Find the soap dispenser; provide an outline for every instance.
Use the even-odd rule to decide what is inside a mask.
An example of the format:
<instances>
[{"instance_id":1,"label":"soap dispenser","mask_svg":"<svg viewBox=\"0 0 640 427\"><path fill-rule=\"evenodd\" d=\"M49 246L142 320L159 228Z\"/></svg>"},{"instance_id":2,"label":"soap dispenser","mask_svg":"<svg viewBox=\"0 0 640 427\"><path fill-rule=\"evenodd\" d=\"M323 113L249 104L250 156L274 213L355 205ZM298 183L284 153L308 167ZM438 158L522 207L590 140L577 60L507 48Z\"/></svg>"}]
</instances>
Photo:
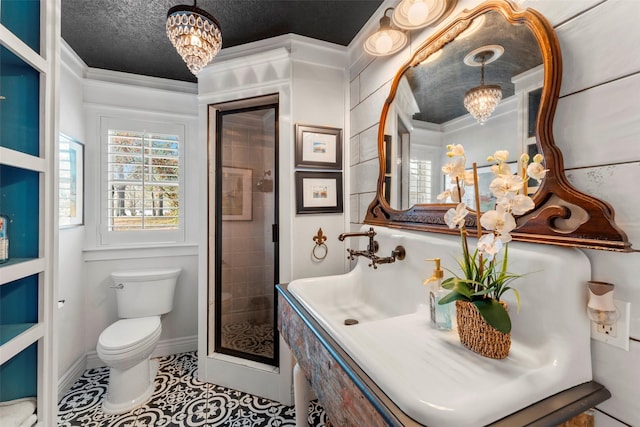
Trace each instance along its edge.
<instances>
[{"instance_id":1,"label":"soap dispenser","mask_svg":"<svg viewBox=\"0 0 640 427\"><path fill-rule=\"evenodd\" d=\"M424 281L425 285L433 283L429 292L429 300L431 323L434 328L441 330L451 330L451 313L449 304L440 305L439 301L450 292L441 286L444 276L444 272L441 268L440 263L440 258L435 258L433 259L426 259L426 261L435 261L435 268L432 277Z\"/></svg>"}]
</instances>

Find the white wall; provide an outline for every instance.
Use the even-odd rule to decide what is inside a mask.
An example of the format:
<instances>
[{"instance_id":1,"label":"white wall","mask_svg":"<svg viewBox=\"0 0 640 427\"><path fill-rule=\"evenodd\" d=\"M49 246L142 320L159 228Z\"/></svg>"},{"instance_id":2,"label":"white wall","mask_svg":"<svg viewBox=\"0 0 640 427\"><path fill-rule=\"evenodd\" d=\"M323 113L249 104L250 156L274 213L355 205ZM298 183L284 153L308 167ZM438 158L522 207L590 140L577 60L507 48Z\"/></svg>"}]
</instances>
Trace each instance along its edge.
<instances>
[{"instance_id":1,"label":"white wall","mask_svg":"<svg viewBox=\"0 0 640 427\"><path fill-rule=\"evenodd\" d=\"M640 248L640 199L629 190L640 178L640 151L638 145L640 130L640 56L636 53L640 41L640 27L636 24L640 11L640 2L631 0L531 0L518 2L525 7L533 7L544 14L556 30L563 56L563 79L554 128L555 143L562 149L569 180L579 189L601 198L612 205L616 212L616 222L626 233L636 248ZM480 4L479 0L459 0L452 16L437 28L428 28L410 35L411 45L392 57L374 59L364 53L361 47L366 37L377 29L379 19L386 7L394 7L397 1L387 0L349 46L350 87L351 213L352 228L357 228L364 217L366 207L373 200L378 172L377 145L377 122L395 72L428 35L441 28L462 10ZM618 427L625 425L640 425L640 365L640 286L640 255L636 253L625 254L591 250L584 250L591 262L592 279L616 283L616 298L633 303L630 352L592 341L593 378L611 390L613 397L598 406L597 421L599 426Z\"/></svg>"},{"instance_id":2,"label":"white wall","mask_svg":"<svg viewBox=\"0 0 640 427\"><path fill-rule=\"evenodd\" d=\"M341 273L345 271L344 245L336 239L345 227L345 213L305 215L297 215L295 198L294 127L296 123L341 128L345 128L346 82L345 76L346 48L294 35L286 35L224 50L214 61L199 74L200 125L202 138L209 138L209 150L213 153L215 125L207 125L208 105L277 93L279 97L279 139L278 143L279 193L280 281L284 284L296 278ZM286 403L291 402L291 354L281 339L279 372L269 367L255 366L251 373L248 367L252 364L245 361L231 361L217 353L207 357L207 303L210 284L207 279L207 270L213 267L213 251L209 250L208 259L201 258L199 273L200 289L199 320L199 338L200 374L208 381L265 396ZM330 239L326 242L329 249L328 257L322 262L312 260L313 238L320 226ZM200 157L202 175L206 173L207 151L203 150ZM207 235L201 235L200 245L202 254L207 248ZM203 216L207 211L206 198L201 199ZM206 216L200 225L206 230ZM211 167L209 180L215 171ZM209 209L210 215L214 215L214 209Z\"/></svg>"},{"instance_id":3,"label":"white wall","mask_svg":"<svg viewBox=\"0 0 640 427\"><path fill-rule=\"evenodd\" d=\"M293 65L292 119L294 123L318 126L325 126L343 129L343 141L347 133L345 129L346 77L343 59L339 69L333 64L325 66L294 58ZM327 214L297 214L293 222L293 247L291 263L292 279L344 273L346 256L345 245L336 238L345 230L345 213L348 209L348 192L344 191L343 197L344 209L343 213ZM312 254L315 244L313 238L321 227L327 238L326 244L328 250L326 258L322 261L314 260ZM294 183L295 171L290 169L284 171L283 176L287 176ZM343 170L348 168L344 165L349 161L343 158ZM343 174L343 185L346 189L345 179L347 175ZM295 201L291 206L292 212L295 212Z\"/></svg>"},{"instance_id":4,"label":"white wall","mask_svg":"<svg viewBox=\"0 0 640 427\"><path fill-rule=\"evenodd\" d=\"M159 346L156 354L171 352L171 343L175 343L175 351L196 350L197 320L195 309L197 305L197 241L200 231L197 226L198 212L198 200L206 190L206 186L200 184L196 162L199 146L204 143L198 140L196 87L192 84L90 69L83 84L87 144L85 154L86 170L90 171L86 177L86 226L84 258L86 262L85 303L87 314L85 321L85 351L92 353L102 330L118 319L114 292L110 287L109 273L116 270L182 267L183 271L178 280L173 311L162 318L163 331L160 340L165 342L166 348ZM104 116L158 122L176 123L185 127L184 162L181 169L184 174L184 241L123 246L100 244L100 215L101 175L100 118ZM89 362L89 367L100 362L93 357ZM191 344L185 344L183 339L191 337Z\"/></svg>"},{"instance_id":5,"label":"white wall","mask_svg":"<svg viewBox=\"0 0 640 427\"><path fill-rule=\"evenodd\" d=\"M56 334L58 341L58 373L63 376L78 359L83 358L85 352L84 335L84 318L85 314L84 297L84 264L82 260L85 226L59 229L58 250L58 294L56 299L65 301L64 305L59 309L56 327ZM60 75L60 132L80 142L85 142L85 130L83 116L82 87L82 74L84 70L84 65L64 42L60 50L62 57ZM66 382L63 387L67 386Z\"/></svg>"},{"instance_id":6,"label":"white wall","mask_svg":"<svg viewBox=\"0 0 640 427\"><path fill-rule=\"evenodd\" d=\"M63 389L83 368L101 365L101 361L95 356L95 348L99 334L117 319L115 296L109 277L111 271L126 269L148 269L170 267L182 267L183 271L179 278L172 312L164 316L162 322L163 329L156 355L196 349L197 321L197 273L198 199L207 186L201 187L195 162L199 142L197 138L197 101L195 84L89 69L67 46L63 44L61 82L60 131L85 143L85 226L60 230L59 249L59 299L65 299L66 303L59 313L58 329L60 382ZM185 174L185 240L181 242L156 245L102 246L99 240L100 152L99 118L104 116L130 118L143 120L177 122L185 125L185 156L183 170ZM85 354L89 358L85 365Z\"/></svg>"}]
</instances>

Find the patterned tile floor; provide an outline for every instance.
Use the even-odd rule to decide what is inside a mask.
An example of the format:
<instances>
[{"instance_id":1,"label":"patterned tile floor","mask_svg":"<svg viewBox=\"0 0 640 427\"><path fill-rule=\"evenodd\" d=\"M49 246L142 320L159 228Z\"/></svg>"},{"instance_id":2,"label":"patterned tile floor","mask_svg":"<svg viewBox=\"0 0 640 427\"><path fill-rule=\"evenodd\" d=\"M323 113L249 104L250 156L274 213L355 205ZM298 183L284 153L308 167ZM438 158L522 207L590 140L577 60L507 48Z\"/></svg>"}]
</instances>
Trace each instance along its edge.
<instances>
[{"instance_id":1,"label":"patterned tile floor","mask_svg":"<svg viewBox=\"0 0 640 427\"><path fill-rule=\"evenodd\" d=\"M69 427L135 427L168 426L218 426L241 427L264 427L295 426L295 412L293 406L285 406L273 401L197 380L197 358L195 352L190 352L159 358L160 368L155 380L155 390L149 401L127 413L118 415L107 415L101 409L101 403L107 388L108 378L108 368L99 368L87 370L83 375L71 388L58 404L58 426ZM324 410L314 401L309 407L308 420L311 427L324 427L328 425Z\"/></svg>"},{"instance_id":2,"label":"patterned tile floor","mask_svg":"<svg viewBox=\"0 0 640 427\"><path fill-rule=\"evenodd\" d=\"M222 329L222 347L232 349L270 358L272 358L274 353L274 330L272 324L262 324L252 325L250 322L244 321L225 324Z\"/></svg>"}]
</instances>

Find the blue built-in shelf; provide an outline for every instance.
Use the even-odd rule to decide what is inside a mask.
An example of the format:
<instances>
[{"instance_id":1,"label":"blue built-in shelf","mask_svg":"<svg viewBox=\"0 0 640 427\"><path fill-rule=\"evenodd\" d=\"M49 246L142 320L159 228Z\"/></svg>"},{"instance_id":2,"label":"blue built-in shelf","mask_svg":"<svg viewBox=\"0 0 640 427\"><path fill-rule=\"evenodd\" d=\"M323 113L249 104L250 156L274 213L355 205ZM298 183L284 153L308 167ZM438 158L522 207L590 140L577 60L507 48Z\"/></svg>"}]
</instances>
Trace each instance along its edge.
<instances>
[{"instance_id":1,"label":"blue built-in shelf","mask_svg":"<svg viewBox=\"0 0 640 427\"><path fill-rule=\"evenodd\" d=\"M0 325L0 346L7 344L8 342L17 337L28 330L36 325L36 323L18 323L14 324L6 324Z\"/></svg>"},{"instance_id":2,"label":"blue built-in shelf","mask_svg":"<svg viewBox=\"0 0 640 427\"><path fill-rule=\"evenodd\" d=\"M38 348L37 341L0 366L0 402L12 400L25 397L37 396Z\"/></svg>"},{"instance_id":3,"label":"blue built-in shelf","mask_svg":"<svg viewBox=\"0 0 640 427\"><path fill-rule=\"evenodd\" d=\"M0 287L0 343L3 353L8 354L18 353L0 366L0 401L4 401L24 397L35 396L37 392L37 342L27 346L20 341L20 337L28 335L28 331L36 330L39 308L39 275L35 274L5 284ZM33 334L34 339L41 334Z\"/></svg>"},{"instance_id":4,"label":"blue built-in shelf","mask_svg":"<svg viewBox=\"0 0 640 427\"><path fill-rule=\"evenodd\" d=\"M0 46L0 96L5 98L0 100L0 146L38 157L40 153L40 109L39 105L40 97L40 73L5 47ZM34 2L1 2L3 11L6 3L36 3Z\"/></svg>"},{"instance_id":5,"label":"blue built-in shelf","mask_svg":"<svg viewBox=\"0 0 640 427\"><path fill-rule=\"evenodd\" d=\"M38 289L39 279L38 275L34 275L25 277L0 286L0 325L33 324L38 323Z\"/></svg>"},{"instance_id":6,"label":"blue built-in shelf","mask_svg":"<svg viewBox=\"0 0 640 427\"><path fill-rule=\"evenodd\" d=\"M30 396L38 397L38 418L44 420L55 419L55 402L49 402L54 396L36 396L39 388L45 390L55 386L56 379L50 369L52 353L52 314L46 307L52 308L55 290L51 275L49 258L51 249L47 243L54 235L51 227L42 230L41 225L55 217L51 206L43 203L46 198L55 197L50 186L41 186L41 182L50 182L55 176L55 155L44 147L54 147L55 142L52 138L54 123L41 116L52 103L56 89L58 56L54 54L59 46L55 31L60 21L55 2L36 0L0 0L0 213L8 217L9 261L0 265L0 402Z\"/></svg>"},{"instance_id":7,"label":"blue built-in shelf","mask_svg":"<svg viewBox=\"0 0 640 427\"><path fill-rule=\"evenodd\" d=\"M40 1L17 1L0 1L0 23L15 35L23 42L37 53L40 53Z\"/></svg>"},{"instance_id":8,"label":"blue built-in shelf","mask_svg":"<svg viewBox=\"0 0 640 427\"><path fill-rule=\"evenodd\" d=\"M38 172L0 164L0 212L9 218L8 232L9 242L9 258L37 258L39 253L39 217L40 213L39 204L39 186L40 176Z\"/></svg>"}]
</instances>

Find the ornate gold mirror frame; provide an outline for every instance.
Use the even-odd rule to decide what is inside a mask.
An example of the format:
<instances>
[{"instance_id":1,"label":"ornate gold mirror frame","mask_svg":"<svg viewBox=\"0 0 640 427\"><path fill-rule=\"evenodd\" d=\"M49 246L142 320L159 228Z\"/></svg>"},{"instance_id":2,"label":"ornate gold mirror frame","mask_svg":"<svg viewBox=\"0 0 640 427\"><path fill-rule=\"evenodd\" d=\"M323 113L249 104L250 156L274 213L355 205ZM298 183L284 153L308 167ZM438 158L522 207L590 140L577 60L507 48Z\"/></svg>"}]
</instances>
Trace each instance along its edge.
<instances>
[{"instance_id":1,"label":"ornate gold mirror frame","mask_svg":"<svg viewBox=\"0 0 640 427\"><path fill-rule=\"evenodd\" d=\"M400 69L394 78L389 95L382 109L378 135L378 149L380 168L376 197L367 210L364 223L373 225L450 234L458 233L457 229L450 230L444 221L444 214L453 204L418 204L404 211L391 208L384 195L386 155L385 150L385 127L390 107L394 100L401 78L406 71L418 65L452 41L469 26L475 18L493 11L500 13L511 25L523 25L529 28L538 43L543 60L544 77L539 110L535 126L535 133L538 151L543 154L548 172L539 189L532 197L535 204L535 210L517 218L517 228L512 234L514 240L568 246L620 251L633 251L626 235L614 222L614 209L607 203L582 193L573 188L565 177L562 153L554 143L552 126L561 83L562 68L560 47L553 28L540 13L532 9L522 10L507 0L493 0L484 3L472 10L465 10L450 24L429 38ZM477 228L477 215L468 215L466 221L467 228Z\"/></svg>"}]
</instances>

